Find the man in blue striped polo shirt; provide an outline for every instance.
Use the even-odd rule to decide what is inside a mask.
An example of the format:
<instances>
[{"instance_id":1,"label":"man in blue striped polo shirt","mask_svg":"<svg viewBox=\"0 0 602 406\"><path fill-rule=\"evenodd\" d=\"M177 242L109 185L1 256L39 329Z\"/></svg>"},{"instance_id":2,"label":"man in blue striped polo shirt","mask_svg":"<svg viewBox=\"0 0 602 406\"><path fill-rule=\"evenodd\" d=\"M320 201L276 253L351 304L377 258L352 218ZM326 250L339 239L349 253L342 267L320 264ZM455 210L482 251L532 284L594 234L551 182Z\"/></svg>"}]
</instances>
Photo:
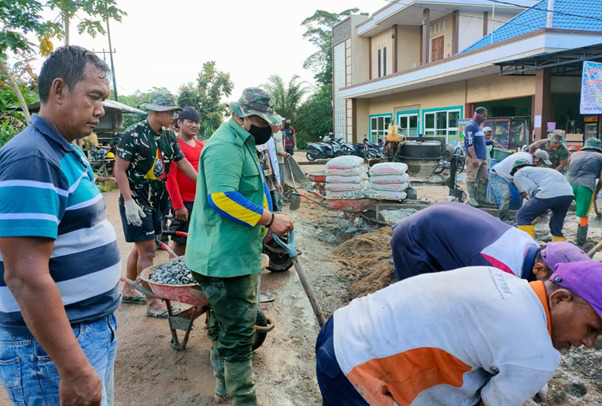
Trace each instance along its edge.
<instances>
[{"instance_id":1,"label":"man in blue striped polo shirt","mask_svg":"<svg viewBox=\"0 0 602 406\"><path fill-rule=\"evenodd\" d=\"M14 404L64 404L109 405L113 403L113 368L117 344L115 311L120 299L118 285L121 268L115 231L106 219L104 199L95 185L93 172L83 153L72 142L90 134L104 114L103 102L109 95L108 66L93 53L77 46L58 48L42 65L38 87L41 104L39 115L33 115L29 127L0 149L0 367L0 380Z\"/></svg>"}]
</instances>

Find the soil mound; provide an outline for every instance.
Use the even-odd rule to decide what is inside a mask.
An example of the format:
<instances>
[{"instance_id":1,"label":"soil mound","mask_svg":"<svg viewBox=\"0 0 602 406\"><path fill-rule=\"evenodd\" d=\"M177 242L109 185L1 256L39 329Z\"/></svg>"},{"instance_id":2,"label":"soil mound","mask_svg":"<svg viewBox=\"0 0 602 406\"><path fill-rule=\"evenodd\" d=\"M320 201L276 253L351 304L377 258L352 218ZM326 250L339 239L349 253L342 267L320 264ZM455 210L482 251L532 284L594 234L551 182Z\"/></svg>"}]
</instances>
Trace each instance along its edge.
<instances>
[{"instance_id":1,"label":"soil mound","mask_svg":"<svg viewBox=\"0 0 602 406\"><path fill-rule=\"evenodd\" d=\"M353 238L337 246L333 251L335 258L343 266L339 271L339 277L345 280L348 287L348 294L347 301L372 293L389 285L395 281L390 242L392 231L390 227L385 227L376 231Z\"/></svg>"}]
</instances>

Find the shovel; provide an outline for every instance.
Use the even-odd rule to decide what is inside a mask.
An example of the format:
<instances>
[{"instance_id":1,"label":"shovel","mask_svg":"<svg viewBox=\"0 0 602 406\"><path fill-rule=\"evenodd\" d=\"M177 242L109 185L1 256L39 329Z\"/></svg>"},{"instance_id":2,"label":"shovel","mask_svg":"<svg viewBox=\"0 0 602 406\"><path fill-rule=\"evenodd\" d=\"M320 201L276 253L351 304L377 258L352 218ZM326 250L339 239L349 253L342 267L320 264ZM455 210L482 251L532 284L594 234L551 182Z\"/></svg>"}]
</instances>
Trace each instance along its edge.
<instances>
[{"instance_id":1,"label":"shovel","mask_svg":"<svg viewBox=\"0 0 602 406\"><path fill-rule=\"evenodd\" d=\"M316 315L320 328L325 324L326 320L320 305L317 300L312 287L299 261L298 254L295 245L295 235L294 230L289 233L288 243L286 243L276 235L274 233L273 237L276 242L288 252L290 258L292 258L294 266L300 279L306 294L309 300L315 315Z\"/></svg>"}]
</instances>

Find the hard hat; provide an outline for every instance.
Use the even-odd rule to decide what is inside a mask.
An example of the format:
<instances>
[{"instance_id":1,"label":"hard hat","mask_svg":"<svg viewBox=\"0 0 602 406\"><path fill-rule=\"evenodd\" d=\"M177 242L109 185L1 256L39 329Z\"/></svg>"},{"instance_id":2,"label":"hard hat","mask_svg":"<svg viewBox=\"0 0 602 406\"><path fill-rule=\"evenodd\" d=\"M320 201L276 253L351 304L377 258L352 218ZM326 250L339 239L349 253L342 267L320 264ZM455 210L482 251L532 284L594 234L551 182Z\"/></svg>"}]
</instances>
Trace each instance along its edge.
<instances>
[{"instance_id":1,"label":"hard hat","mask_svg":"<svg viewBox=\"0 0 602 406\"><path fill-rule=\"evenodd\" d=\"M108 152L107 154L106 152L105 158L108 159L114 159L115 157L114 153L112 152Z\"/></svg>"}]
</instances>

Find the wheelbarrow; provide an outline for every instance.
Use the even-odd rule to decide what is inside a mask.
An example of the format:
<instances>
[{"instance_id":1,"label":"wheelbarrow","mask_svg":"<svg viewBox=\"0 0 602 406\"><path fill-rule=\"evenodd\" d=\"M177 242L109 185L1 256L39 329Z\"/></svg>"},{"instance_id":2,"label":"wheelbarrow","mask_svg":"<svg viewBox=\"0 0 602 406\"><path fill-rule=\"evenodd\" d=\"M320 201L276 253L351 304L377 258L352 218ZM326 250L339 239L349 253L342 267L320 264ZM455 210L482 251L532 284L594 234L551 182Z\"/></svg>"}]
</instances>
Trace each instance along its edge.
<instances>
[{"instance_id":1,"label":"wheelbarrow","mask_svg":"<svg viewBox=\"0 0 602 406\"><path fill-rule=\"evenodd\" d=\"M135 288L145 294L164 300L167 308L169 326L172 337L171 342L171 347L179 351L184 351L186 347L195 320L203 314L207 314L206 322L209 320L209 314L211 310L207 299L205 295L197 284L172 285L156 283L150 280L150 276L160 265L156 265L143 270L140 275L140 280L146 283L150 287L150 291L142 286L140 282L135 284ZM262 326L256 325L255 336L253 346L253 350L259 348L264 342L268 332L274 330L274 325L270 319L266 317L267 326ZM175 312L172 306L172 301L190 305L191 307L185 310L179 312ZM183 331L184 335L182 339L179 338L177 330ZM168 263L177 259L171 259Z\"/></svg>"}]
</instances>

